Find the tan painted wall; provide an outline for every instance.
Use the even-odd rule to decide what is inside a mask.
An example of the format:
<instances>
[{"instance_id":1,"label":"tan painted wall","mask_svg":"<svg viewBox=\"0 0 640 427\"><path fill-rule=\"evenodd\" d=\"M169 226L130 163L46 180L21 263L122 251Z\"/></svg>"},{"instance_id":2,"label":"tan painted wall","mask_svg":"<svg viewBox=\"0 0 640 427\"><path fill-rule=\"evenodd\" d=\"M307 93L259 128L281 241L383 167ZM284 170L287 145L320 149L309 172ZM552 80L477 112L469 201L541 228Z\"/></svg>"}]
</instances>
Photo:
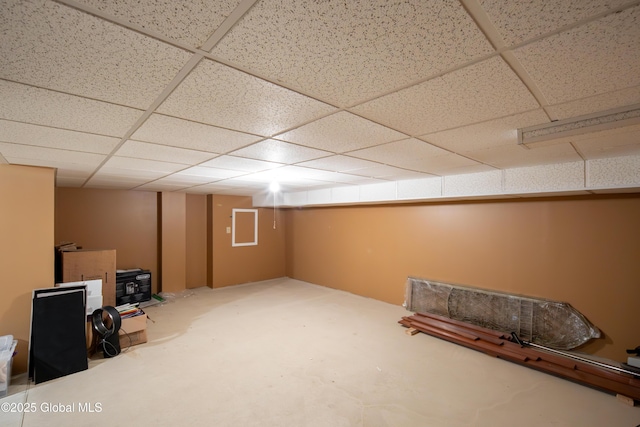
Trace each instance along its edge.
<instances>
[{"instance_id":1,"label":"tan painted wall","mask_svg":"<svg viewBox=\"0 0 640 427\"><path fill-rule=\"evenodd\" d=\"M157 194L161 201L161 210L160 214L161 222L161 291L171 293L183 292L186 288L186 193L175 193L165 192Z\"/></svg>"},{"instance_id":2,"label":"tan painted wall","mask_svg":"<svg viewBox=\"0 0 640 427\"><path fill-rule=\"evenodd\" d=\"M26 371L28 350L32 292L33 289L54 286L54 222L53 224L55 174L53 169L28 167L11 165L0 165L0 309L0 335L12 334L18 341L17 355L14 359L13 373L17 374Z\"/></svg>"},{"instance_id":3,"label":"tan painted wall","mask_svg":"<svg viewBox=\"0 0 640 427\"><path fill-rule=\"evenodd\" d=\"M68 241L74 242L86 249L116 249L116 268L121 269L142 268L151 270L153 292L157 292L158 285L157 228L157 196L154 192L95 189L64 188L55 188L55 242Z\"/></svg>"},{"instance_id":4,"label":"tan painted wall","mask_svg":"<svg viewBox=\"0 0 640 427\"><path fill-rule=\"evenodd\" d=\"M195 288L207 285L207 273L206 269L207 263L207 199L206 195L202 195L186 194L186 288Z\"/></svg>"},{"instance_id":5,"label":"tan painted wall","mask_svg":"<svg viewBox=\"0 0 640 427\"><path fill-rule=\"evenodd\" d=\"M626 196L556 198L482 202L304 209L287 211L287 276L397 304L403 304L406 277L412 276L569 302L604 332L605 337L582 347L583 351L622 361L626 360L625 349L640 346L640 318L637 314L637 305L640 300L640 194Z\"/></svg>"},{"instance_id":6,"label":"tan painted wall","mask_svg":"<svg viewBox=\"0 0 640 427\"><path fill-rule=\"evenodd\" d=\"M252 197L212 195L208 199L211 223L209 229L211 235L212 249L210 253L210 273L212 277L208 285L214 288L281 277L285 275L285 224L281 212L277 213L276 229L273 228L274 213L272 209L258 209L258 246L246 246L232 247L232 234L227 234L226 227L232 227L232 208L252 209Z\"/></svg>"}]
</instances>

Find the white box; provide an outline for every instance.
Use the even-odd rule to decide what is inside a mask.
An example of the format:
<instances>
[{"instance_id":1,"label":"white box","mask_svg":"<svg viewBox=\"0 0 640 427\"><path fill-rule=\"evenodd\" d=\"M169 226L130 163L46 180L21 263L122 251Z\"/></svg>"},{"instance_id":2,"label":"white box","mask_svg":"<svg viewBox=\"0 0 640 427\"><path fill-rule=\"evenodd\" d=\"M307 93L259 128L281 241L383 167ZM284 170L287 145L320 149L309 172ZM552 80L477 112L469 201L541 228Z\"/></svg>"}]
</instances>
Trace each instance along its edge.
<instances>
[{"instance_id":1,"label":"white box","mask_svg":"<svg viewBox=\"0 0 640 427\"><path fill-rule=\"evenodd\" d=\"M92 314L95 310L102 307L103 305L103 299L102 295L97 295L93 296L88 296L87 298L86 309L87 315L88 315Z\"/></svg>"},{"instance_id":2,"label":"white box","mask_svg":"<svg viewBox=\"0 0 640 427\"><path fill-rule=\"evenodd\" d=\"M73 282L69 282L59 283L54 286L58 287L81 286L87 286L87 296L93 296L102 295L102 279L96 279L94 280L81 281Z\"/></svg>"},{"instance_id":3,"label":"white box","mask_svg":"<svg viewBox=\"0 0 640 427\"><path fill-rule=\"evenodd\" d=\"M58 287L85 286L87 291L86 294L87 299L86 302L86 314L91 315L95 309L103 307L102 284L102 279L96 279L94 280L80 281L74 282L70 282L58 283L54 286Z\"/></svg>"}]
</instances>

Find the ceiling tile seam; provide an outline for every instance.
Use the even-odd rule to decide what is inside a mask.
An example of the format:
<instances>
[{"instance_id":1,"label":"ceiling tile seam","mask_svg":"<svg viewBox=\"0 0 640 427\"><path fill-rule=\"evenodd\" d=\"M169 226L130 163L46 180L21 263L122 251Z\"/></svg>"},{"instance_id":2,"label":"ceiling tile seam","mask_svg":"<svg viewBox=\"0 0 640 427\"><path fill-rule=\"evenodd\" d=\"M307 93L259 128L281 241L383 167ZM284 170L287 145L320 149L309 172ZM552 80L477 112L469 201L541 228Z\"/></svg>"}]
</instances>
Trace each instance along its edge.
<instances>
[{"instance_id":1,"label":"ceiling tile seam","mask_svg":"<svg viewBox=\"0 0 640 427\"><path fill-rule=\"evenodd\" d=\"M493 24L490 18L477 0L459 0L462 6L488 41L496 51L506 47L506 44L496 27Z\"/></svg>"},{"instance_id":2,"label":"ceiling tile seam","mask_svg":"<svg viewBox=\"0 0 640 427\"><path fill-rule=\"evenodd\" d=\"M179 146L164 144L166 143L147 141L141 140L133 138L130 138L126 141L137 142L153 145L159 147L164 147L175 148L180 150L191 151L202 153L212 154L216 157L224 154L224 153L208 151L202 149L194 148L187 148ZM130 157L132 156L127 156L117 155L123 157ZM145 159L147 158L142 158Z\"/></svg>"},{"instance_id":3,"label":"ceiling tile seam","mask_svg":"<svg viewBox=\"0 0 640 427\"><path fill-rule=\"evenodd\" d=\"M76 149L58 148L54 147L22 143L2 140L0 140L0 144L1 143L17 146L36 148L42 148L50 150L62 151L66 152L86 154L92 154L104 156L108 155L104 153L100 153L92 151L84 151Z\"/></svg>"},{"instance_id":4,"label":"ceiling tile seam","mask_svg":"<svg viewBox=\"0 0 640 427\"><path fill-rule=\"evenodd\" d=\"M490 118L478 121L443 129L442 129L424 134L417 135L411 137L419 139L425 138L432 135L444 132L449 132L455 130L487 123L494 121L500 120L523 114L532 113L537 111L541 109L541 107L531 109L517 112L501 116L495 117ZM434 142L430 144L435 145Z\"/></svg>"},{"instance_id":5,"label":"ceiling tile seam","mask_svg":"<svg viewBox=\"0 0 640 427\"><path fill-rule=\"evenodd\" d=\"M487 54L435 73L420 79L415 80L406 84L378 94L370 98L358 101L358 102L343 108L346 110L353 113L352 110L357 107L395 93L417 86L426 82L463 69L493 58L499 55L499 52L495 51L494 52Z\"/></svg>"},{"instance_id":6,"label":"ceiling tile seam","mask_svg":"<svg viewBox=\"0 0 640 427\"><path fill-rule=\"evenodd\" d=\"M306 166L297 165L297 167L305 168L305 169L322 172L328 172L354 176L355 177L368 178L379 179L383 179L387 181L392 181L392 179L386 179L383 177L379 177L368 175L364 175L353 172L362 169L368 169L366 168L353 169L348 171L337 171ZM313 178L320 181L326 181L328 180L317 178ZM408 169L397 167L395 167L399 169L406 170ZM423 173L418 171L410 171L412 172L416 172ZM340 182L338 181L327 181L330 182ZM389 165L380 164L384 166L388 166Z\"/></svg>"},{"instance_id":7,"label":"ceiling tile seam","mask_svg":"<svg viewBox=\"0 0 640 427\"><path fill-rule=\"evenodd\" d=\"M586 101L600 97L604 95L610 94L614 94L616 92L621 92L636 89L640 89L640 85L634 85L621 88L611 89L611 90L590 95L581 98L577 98L555 104L550 104L550 107L560 107L574 103L580 101ZM632 105L636 105L636 102L631 104L626 104L621 107Z\"/></svg>"},{"instance_id":8,"label":"ceiling tile seam","mask_svg":"<svg viewBox=\"0 0 640 427\"><path fill-rule=\"evenodd\" d=\"M340 111L346 110L346 108L333 103L332 101L323 99L316 95L305 92L303 88L290 85L284 82L273 79L260 73L226 60L214 55L209 52L202 52L205 58L248 75L267 82L274 85L296 93L303 96L330 106Z\"/></svg>"},{"instance_id":9,"label":"ceiling tile seam","mask_svg":"<svg viewBox=\"0 0 640 427\"><path fill-rule=\"evenodd\" d=\"M55 129L73 133L76 134L96 136L118 139L122 138L119 136L111 135L85 131L81 131L73 129L64 128L56 126L50 125L44 125L39 123L35 123L17 120L5 118L0 118L0 122L3 121L34 126L47 129ZM138 109L141 113L143 111Z\"/></svg>"},{"instance_id":10,"label":"ceiling tile seam","mask_svg":"<svg viewBox=\"0 0 640 427\"><path fill-rule=\"evenodd\" d=\"M570 141L569 143L571 146L580 157L583 160L581 161L586 161L587 157L584 154L575 143L576 142Z\"/></svg>"},{"instance_id":11,"label":"ceiling tile seam","mask_svg":"<svg viewBox=\"0 0 640 427\"><path fill-rule=\"evenodd\" d=\"M197 51L197 47L191 46L178 40L171 39L158 32L145 28L137 24L129 22L125 20L101 11L90 6L76 2L72 0L52 0L51 1L64 5L113 24L135 32L173 46L174 47L194 53Z\"/></svg>"},{"instance_id":12,"label":"ceiling tile seam","mask_svg":"<svg viewBox=\"0 0 640 427\"><path fill-rule=\"evenodd\" d=\"M271 140L288 144L293 145L300 148L306 149L310 149L319 151L323 151L330 154L328 154L316 159L328 157L339 154L330 150L323 149L304 145L300 143L285 140L274 137L263 137L260 141L253 142L241 147L236 148L224 154L245 158L252 158L246 156L235 154L234 153L257 144ZM291 164L303 162L308 160L302 160ZM288 132L279 132L278 135ZM312 123L317 120L313 120L312 122L306 124ZM263 159L255 159L258 160L265 160ZM283 163L281 162L275 162L278 163Z\"/></svg>"},{"instance_id":13,"label":"ceiling tile seam","mask_svg":"<svg viewBox=\"0 0 640 427\"><path fill-rule=\"evenodd\" d=\"M549 103L543 93L537 86L525 68L517 59L511 50L506 49L506 45L499 31L495 26L486 12L481 6L477 0L459 0L479 29L485 36L494 49L499 52L502 58L512 70L536 100L552 122L554 118L547 110L546 107Z\"/></svg>"},{"instance_id":14,"label":"ceiling tile seam","mask_svg":"<svg viewBox=\"0 0 640 427\"><path fill-rule=\"evenodd\" d=\"M504 51L500 55L514 73L535 99L551 121L557 120L557 116L551 113L548 108L550 104L543 92L538 86L525 68L517 58L513 52L514 51Z\"/></svg>"},{"instance_id":15,"label":"ceiling tile seam","mask_svg":"<svg viewBox=\"0 0 640 427\"><path fill-rule=\"evenodd\" d=\"M242 0L230 14L224 20L211 35L202 45L200 48L205 51L211 51L219 42L243 17L257 2L259 0Z\"/></svg>"},{"instance_id":16,"label":"ceiling tile seam","mask_svg":"<svg viewBox=\"0 0 640 427\"><path fill-rule=\"evenodd\" d=\"M583 170L584 188L586 189L590 187L589 182L590 184L590 162L589 162L583 158Z\"/></svg>"},{"instance_id":17,"label":"ceiling tile seam","mask_svg":"<svg viewBox=\"0 0 640 427\"><path fill-rule=\"evenodd\" d=\"M407 138L403 138L395 139L391 141L384 142L365 148L370 148L379 147L407 139L416 139L424 143L447 152L451 154L465 158L468 160L483 164L489 167L494 168L494 166L487 164L482 161L477 160L464 154L461 154L444 147L441 147L435 144L418 137L414 136L408 136ZM346 151L340 154L345 155L349 155L349 157L354 157L353 153L362 150L362 148L357 148L357 149ZM396 130L388 126L384 126L396 131L405 135L407 135L406 133ZM400 168L405 170L417 172L422 172L404 168ZM398 167L396 166L387 164L383 162L383 165L387 166ZM436 157L441 157L439 156L433 156Z\"/></svg>"},{"instance_id":18,"label":"ceiling tile seam","mask_svg":"<svg viewBox=\"0 0 640 427\"><path fill-rule=\"evenodd\" d=\"M612 8L591 16L548 32L497 50L499 54L506 50L514 51L525 46L539 41L571 30L602 18L634 7L640 5L640 0L634 0L618 7Z\"/></svg>"},{"instance_id":19,"label":"ceiling tile seam","mask_svg":"<svg viewBox=\"0 0 640 427\"><path fill-rule=\"evenodd\" d=\"M147 109L142 114L125 134L120 141L114 148L104 161L98 166L81 187L84 187L91 179L108 161L122 146L144 123L151 115L192 71L202 59L202 56L198 54L194 54L174 77Z\"/></svg>"},{"instance_id":20,"label":"ceiling tile seam","mask_svg":"<svg viewBox=\"0 0 640 427\"><path fill-rule=\"evenodd\" d=\"M281 164L281 166L274 168L268 168L249 172L236 169L216 167L202 166L201 165L216 158L223 156L219 155L212 158L193 165L185 165L188 167L167 174L158 178L150 180L144 183L139 185L135 188L156 182L162 179L168 178L174 175L188 170L194 167L203 167L215 170L221 170L239 172L243 174L228 178L215 179L211 181L207 182L203 184L195 184L198 185L205 185L214 183L230 179L234 179L260 172L273 169L277 169L281 167L286 166L286 164ZM278 162L271 162L274 163L280 163ZM232 156L235 157L240 157L238 156Z\"/></svg>"},{"instance_id":21,"label":"ceiling tile seam","mask_svg":"<svg viewBox=\"0 0 640 427\"><path fill-rule=\"evenodd\" d=\"M263 140L270 138L264 135L254 133L246 131L242 131L232 128L222 126L218 125L214 125L207 123L198 121L193 119L189 119L177 116L172 115L167 113L163 113L155 111L153 114L183 121L215 128L234 132L252 136L260 138ZM145 140L141 142L146 142Z\"/></svg>"},{"instance_id":22,"label":"ceiling tile seam","mask_svg":"<svg viewBox=\"0 0 640 427\"><path fill-rule=\"evenodd\" d=\"M128 155L115 155L111 157L118 158L122 158L136 160L145 160L163 163L166 163L174 165L185 165L191 167L197 166L203 163L214 159L220 156L220 154L204 152L205 153L212 154L212 157L204 161L197 164L187 163L175 161L159 160L153 158L147 157L139 157Z\"/></svg>"},{"instance_id":23,"label":"ceiling tile seam","mask_svg":"<svg viewBox=\"0 0 640 427\"><path fill-rule=\"evenodd\" d=\"M38 85L26 83L19 81L4 78L0 78L0 81L4 81L20 85L43 90L64 95L71 96L88 100L116 106L139 111L145 111L140 108L124 104L121 104L97 98L94 98L70 92L66 92L61 90L56 89ZM53 127L52 125L47 127ZM114 136L112 135L106 135L109 136Z\"/></svg>"}]
</instances>

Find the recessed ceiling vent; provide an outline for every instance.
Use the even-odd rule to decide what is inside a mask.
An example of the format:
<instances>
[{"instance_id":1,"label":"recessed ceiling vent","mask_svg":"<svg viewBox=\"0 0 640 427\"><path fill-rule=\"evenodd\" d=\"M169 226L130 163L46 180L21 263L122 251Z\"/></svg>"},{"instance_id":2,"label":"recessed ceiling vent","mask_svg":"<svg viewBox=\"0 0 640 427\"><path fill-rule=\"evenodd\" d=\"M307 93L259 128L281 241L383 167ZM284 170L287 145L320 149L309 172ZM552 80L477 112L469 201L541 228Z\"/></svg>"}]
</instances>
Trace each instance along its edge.
<instances>
[{"instance_id":1,"label":"recessed ceiling vent","mask_svg":"<svg viewBox=\"0 0 640 427\"><path fill-rule=\"evenodd\" d=\"M634 105L577 117L529 127L518 129L518 143L532 148L536 144L594 132L619 128L640 124L640 104Z\"/></svg>"}]
</instances>

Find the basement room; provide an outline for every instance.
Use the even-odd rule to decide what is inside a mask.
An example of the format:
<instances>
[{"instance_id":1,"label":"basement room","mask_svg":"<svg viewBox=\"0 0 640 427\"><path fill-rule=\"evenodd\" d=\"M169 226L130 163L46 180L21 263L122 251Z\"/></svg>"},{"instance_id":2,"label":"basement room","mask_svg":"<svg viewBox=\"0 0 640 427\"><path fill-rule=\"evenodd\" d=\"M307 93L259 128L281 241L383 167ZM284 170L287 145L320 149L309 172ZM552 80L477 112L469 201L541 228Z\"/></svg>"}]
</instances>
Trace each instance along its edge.
<instances>
[{"instance_id":1,"label":"basement room","mask_svg":"<svg viewBox=\"0 0 640 427\"><path fill-rule=\"evenodd\" d=\"M59 426L439 426L640 426L640 43L640 0L352 0L0 0L0 425L10 427Z\"/></svg>"}]
</instances>

